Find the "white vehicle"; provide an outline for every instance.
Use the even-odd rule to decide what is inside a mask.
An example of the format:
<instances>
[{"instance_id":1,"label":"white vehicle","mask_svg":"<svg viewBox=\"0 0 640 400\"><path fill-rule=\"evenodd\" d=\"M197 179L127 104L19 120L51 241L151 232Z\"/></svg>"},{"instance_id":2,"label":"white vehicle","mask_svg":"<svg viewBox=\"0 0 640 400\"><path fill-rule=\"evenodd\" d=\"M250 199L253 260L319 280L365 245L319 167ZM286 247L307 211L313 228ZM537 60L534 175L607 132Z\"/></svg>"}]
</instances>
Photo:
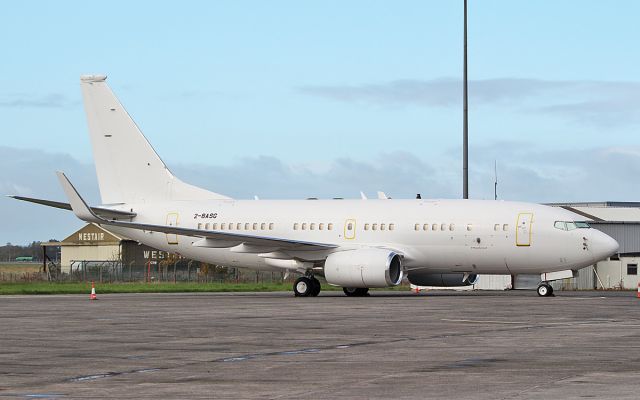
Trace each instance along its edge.
<instances>
[{"instance_id":1,"label":"white vehicle","mask_svg":"<svg viewBox=\"0 0 640 400\"><path fill-rule=\"evenodd\" d=\"M292 287L296 296L316 296L321 291L317 276L323 276L328 284L342 287L348 296L365 296L370 288L380 288L398 285L406 274L412 284L423 286L461 286L474 284L478 274L544 274L537 293L542 296L553 294L548 280L563 278L567 273L592 264L616 252L619 245L614 239L582 222L575 221L576 215L565 210L532 203L485 200L396 200L381 196L377 199L337 200L237 200L184 183L170 172L105 82L106 76L90 75L81 77L81 84L95 161L102 205L98 207L89 207L62 172L57 174L70 203L13 196L18 199L71 210L82 220L99 224L116 233L152 247L209 263L260 270L283 271L301 274Z\"/></svg>"}]
</instances>

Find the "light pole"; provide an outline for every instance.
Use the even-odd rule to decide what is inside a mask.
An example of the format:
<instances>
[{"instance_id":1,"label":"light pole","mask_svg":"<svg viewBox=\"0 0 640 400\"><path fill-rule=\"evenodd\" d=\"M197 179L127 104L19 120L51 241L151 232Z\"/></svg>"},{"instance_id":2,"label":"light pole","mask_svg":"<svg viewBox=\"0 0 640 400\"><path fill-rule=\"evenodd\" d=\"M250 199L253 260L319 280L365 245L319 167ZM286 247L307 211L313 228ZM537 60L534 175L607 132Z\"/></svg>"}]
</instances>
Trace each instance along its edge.
<instances>
[{"instance_id":1,"label":"light pole","mask_svg":"<svg viewBox=\"0 0 640 400\"><path fill-rule=\"evenodd\" d=\"M467 0L464 0L464 34L463 79L463 199L469 199L468 188L468 94L467 71Z\"/></svg>"}]
</instances>

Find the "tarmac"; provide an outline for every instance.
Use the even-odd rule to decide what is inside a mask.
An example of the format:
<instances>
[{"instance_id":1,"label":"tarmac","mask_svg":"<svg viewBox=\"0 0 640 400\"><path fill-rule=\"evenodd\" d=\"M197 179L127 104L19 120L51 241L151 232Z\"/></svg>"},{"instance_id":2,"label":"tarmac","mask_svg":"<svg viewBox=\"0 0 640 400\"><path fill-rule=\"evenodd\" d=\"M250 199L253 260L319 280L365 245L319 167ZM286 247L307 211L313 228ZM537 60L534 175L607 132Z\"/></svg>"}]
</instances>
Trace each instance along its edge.
<instances>
[{"instance_id":1,"label":"tarmac","mask_svg":"<svg viewBox=\"0 0 640 400\"><path fill-rule=\"evenodd\" d=\"M88 295L26 296L0 296L0 398L139 398L184 398L363 399L367 398L544 399L640 399L640 301L634 292L556 292L556 297L540 298L532 291L488 292L430 292L418 295L407 292L374 292L367 298L348 298L337 292L323 292L318 298L295 298L289 293L235 294L154 294L100 295L98 286L98 301L89 301Z\"/></svg>"}]
</instances>

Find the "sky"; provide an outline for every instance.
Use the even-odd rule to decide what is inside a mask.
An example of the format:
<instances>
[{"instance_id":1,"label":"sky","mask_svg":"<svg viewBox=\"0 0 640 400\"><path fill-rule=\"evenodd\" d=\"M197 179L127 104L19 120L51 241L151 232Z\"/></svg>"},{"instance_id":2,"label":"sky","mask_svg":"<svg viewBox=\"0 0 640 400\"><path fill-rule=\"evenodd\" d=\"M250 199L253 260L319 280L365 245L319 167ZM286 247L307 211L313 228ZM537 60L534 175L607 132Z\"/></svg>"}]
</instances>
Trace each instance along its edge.
<instances>
[{"instance_id":1,"label":"sky","mask_svg":"<svg viewBox=\"0 0 640 400\"><path fill-rule=\"evenodd\" d=\"M105 73L108 83L171 170L181 179L236 198L358 197L361 190L372 198L379 189L394 197L460 198L462 190L462 1L220 1L212 2L56 2L26 1L6 3L0 16L3 57L0 70L0 193L65 200L53 172L63 170L93 205L100 202L79 86L80 74ZM469 0L469 74L470 198L492 199L497 165L499 199L539 202L640 200L640 55L638 51L640 2L619 0L615 2L564 0L560 1ZM0 202L0 244L64 238L83 224L69 213L1 197Z\"/></svg>"}]
</instances>

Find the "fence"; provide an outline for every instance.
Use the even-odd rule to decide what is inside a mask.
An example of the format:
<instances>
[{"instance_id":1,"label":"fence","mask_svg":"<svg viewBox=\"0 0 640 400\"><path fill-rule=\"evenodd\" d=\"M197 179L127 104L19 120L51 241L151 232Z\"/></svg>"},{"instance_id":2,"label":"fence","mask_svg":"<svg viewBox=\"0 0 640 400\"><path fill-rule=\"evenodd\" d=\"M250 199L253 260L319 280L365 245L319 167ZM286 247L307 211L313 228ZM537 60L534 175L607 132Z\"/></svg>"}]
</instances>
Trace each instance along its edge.
<instances>
[{"instance_id":1,"label":"fence","mask_svg":"<svg viewBox=\"0 0 640 400\"><path fill-rule=\"evenodd\" d=\"M112 283L127 282L181 282L210 283L214 282L225 283L273 283L292 282L291 278L285 280L285 272L253 271L245 269L216 266L189 260L180 260L173 263L151 262L144 265L135 265L131 263L127 265L114 261L102 261L83 260L71 262L70 270L62 272L59 266L49 264L46 272L0 272L0 282L38 282L43 281L66 282L108 282Z\"/></svg>"}]
</instances>

